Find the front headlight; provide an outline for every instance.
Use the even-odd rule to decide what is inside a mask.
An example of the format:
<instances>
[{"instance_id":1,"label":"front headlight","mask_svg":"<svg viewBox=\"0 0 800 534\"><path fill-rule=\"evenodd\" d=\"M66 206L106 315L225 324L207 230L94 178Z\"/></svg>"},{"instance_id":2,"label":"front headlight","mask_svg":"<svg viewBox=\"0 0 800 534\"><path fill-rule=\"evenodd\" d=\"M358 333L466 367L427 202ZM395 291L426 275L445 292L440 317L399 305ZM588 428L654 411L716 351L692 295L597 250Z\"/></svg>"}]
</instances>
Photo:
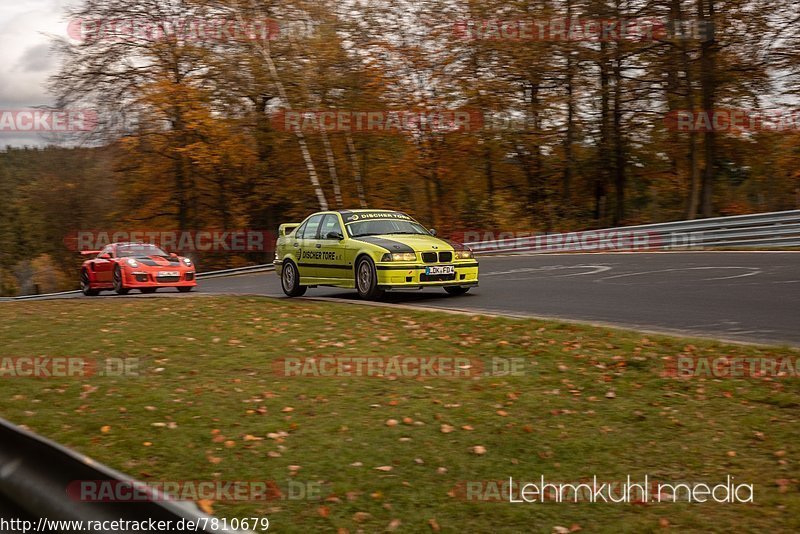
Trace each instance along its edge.
<instances>
[{"instance_id":1,"label":"front headlight","mask_svg":"<svg viewBox=\"0 0 800 534\"><path fill-rule=\"evenodd\" d=\"M183 258L183 261L186 266L190 266L192 265L192 261L188 258Z\"/></svg>"},{"instance_id":2,"label":"front headlight","mask_svg":"<svg viewBox=\"0 0 800 534\"><path fill-rule=\"evenodd\" d=\"M455 258L458 259L471 259L474 257L472 251L467 249L468 250L465 250L455 251Z\"/></svg>"},{"instance_id":3,"label":"front headlight","mask_svg":"<svg viewBox=\"0 0 800 534\"><path fill-rule=\"evenodd\" d=\"M128 258L126 261L128 265L134 268L138 267L139 264L138 263L135 259L131 258Z\"/></svg>"},{"instance_id":4,"label":"front headlight","mask_svg":"<svg viewBox=\"0 0 800 534\"><path fill-rule=\"evenodd\" d=\"M383 262L400 261L408 262L412 261L416 261L417 258L415 253L387 253L383 255L382 260Z\"/></svg>"}]
</instances>

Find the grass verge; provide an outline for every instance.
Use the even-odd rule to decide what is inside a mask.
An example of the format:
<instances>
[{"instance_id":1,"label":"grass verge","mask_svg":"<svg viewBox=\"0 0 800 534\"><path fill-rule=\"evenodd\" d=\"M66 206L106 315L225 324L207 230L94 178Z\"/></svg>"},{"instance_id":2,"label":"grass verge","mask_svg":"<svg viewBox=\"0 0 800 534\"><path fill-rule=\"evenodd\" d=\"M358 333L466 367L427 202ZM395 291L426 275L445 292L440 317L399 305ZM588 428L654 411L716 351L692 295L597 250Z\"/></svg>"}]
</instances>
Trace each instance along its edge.
<instances>
[{"instance_id":1,"label":"grass verge","mask_svg":"<svg viewBox=\"0 0 800 534\"><path fill-rule=\"evenodd\" d=\"M647 532L667 527L698 531L799 530L798 412L800 393L797 380L679 378L663 373L678 356L798 357L793 349L746 347L556 323L261 298L205 297L188 299L122 299L9 303L0 305L0 357L59 356L139 358L139 377L1 378L0 415L143 480L270 480L285 491L291 482L319 490L320 499L279 498L258 502L203 502L219 518L267 516L279 532L338 531L532 531ZM486 493L466 495L465 485L508 479L538 482L542 474L548 481L575 482L595 476L602 481L640 480L645 476L662 481L725 482L727 474L755 487L754 504L682 503L638 504L485 502ZM272 363L281 357L345 356L456 356L483 360L489 369L493 358L517 358L524 362L521 375L472 378L295 378L276 376Z\"/></svg>"}]
</instances>

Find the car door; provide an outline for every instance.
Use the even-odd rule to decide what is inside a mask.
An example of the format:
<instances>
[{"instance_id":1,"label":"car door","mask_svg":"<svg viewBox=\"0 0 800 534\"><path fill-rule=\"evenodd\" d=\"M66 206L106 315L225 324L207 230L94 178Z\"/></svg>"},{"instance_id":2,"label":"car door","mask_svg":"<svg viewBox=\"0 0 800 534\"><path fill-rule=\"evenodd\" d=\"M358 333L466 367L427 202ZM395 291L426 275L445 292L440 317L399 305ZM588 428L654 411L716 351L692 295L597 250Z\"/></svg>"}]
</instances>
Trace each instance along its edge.
<instances>
[{"instance_id":1,"label":"car door","mask_svg":"<svg viewBox=\"0 0 800 534\"><path fill-rule=\"evenodd\" d=\"M306 278L317 278L319 271L317 265L321 259L319 236L319 231L324 214L315 214L308 219L301 233L298 237L299 248L298 253L298 267L301 279Z\"/></svg>"},{"instance_id":2,"label":"car door","mask_svg":"<svg viewBox=\"0 0 800 534\"><path fill-rule=\"evenodd\" d=\"M108 245L103 249L93 261L96 281L102 283L111 283L112 279L114 263L110 258L113 258L114 252L112 245Z\"/></svg>"},{"instance_id":3,"label":"car door","mask_svg":"<svg viewBox=\"0 0 800 534\"><path fill-rule=\"evenodd\" d=\"M317 273L320 278L325 278L334 283L344 278L352 278L352 268L347 264L345 256L345 238L339 215L335 213L328 213L324 217L320 226L318 243L314 246L322 253L317 264Z\"/></svg>"}]
</instances>

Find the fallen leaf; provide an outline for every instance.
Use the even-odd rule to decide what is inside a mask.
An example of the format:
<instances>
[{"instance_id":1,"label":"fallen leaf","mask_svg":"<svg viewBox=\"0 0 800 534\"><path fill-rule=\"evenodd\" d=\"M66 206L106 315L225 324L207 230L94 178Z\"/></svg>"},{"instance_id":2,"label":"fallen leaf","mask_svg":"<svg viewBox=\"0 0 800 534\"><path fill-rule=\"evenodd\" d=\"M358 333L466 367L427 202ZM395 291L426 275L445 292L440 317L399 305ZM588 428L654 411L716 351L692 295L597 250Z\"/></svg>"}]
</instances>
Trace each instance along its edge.
<instances>
[{"instance_id":1,"label":"fallen leaf","mask_svg":"<svg viewBox=\"0 0 800 534\"><path fill-rule=\"evenodd\" d=\"M398 425L398 421L395 419L389 419L385 422L386 426L393 427Z\"/></svg>"},{"instance_id":2,"label":"fallen leaf","mask_svg":"<svg viewBox=\"0 0 800 534\"><path fill-rule=\"evenodd\" d=\"M109 433L111 429L111 426L107 425L105 425L101 427L101 433Z\"/></svg>"},{"instance_id":3,"label":"fallen leaf","mask_svg":"<svg viewBox=\"0 0 800 534\"><path fill-rule=\"evenodd\" d=\"M450 433L454 431L455 429L453 426L445 424L442 424L440 429L442 433Z\"/></svg>"},{"instance_id":4,"label":"fallen leaf","mask_svg":"<svg viewBox=\"0 0 800 534\"><path fill-rule=\"evenodd\" d=\"M371 516L372 515L366 512L358 512L353 515L353 520L358 523L364 522L364 521L368 520Z\"/></svg>"},{"instance_id":5,"label":"fallen leaf","mask_svg":"<svg viewBox=\"0 0 800 534\"><path fill-rule=\"evenodd\" d=\"M479 455L484 455L487 451L485 447L480 445L472 446L471 450L474 454Z\"/></svg>"},{"instance_id":6,"label":"fallen leaf","mask_svg":"<svg viewBox=\"0 0 800 534\"><path fill-rule=\"evenodd\" d=\"M205 513L212 516L214 512L213 508L214 500L208 500L202 499L197 501L198 507Z\"/></svg>"},{"instance_id":7,"label":"fallen leaf","mask_svg":"<svg viewBox=\"0 0 800 534\"><path fill-rule=\"evenodd\" d=\"M401 520L397 519L393 519L388 525L386 530L390 531L394 531L398 528L399 528L401 524Z\"/></svg>"},{"instance_id":8,"label":"fallen leaf","mask_svg":"<svg viewBox=\"0 0 800 534\"><path fill-rule=\"evenodd\" d=\"M384 472L388 472L393 470L393 466L378 466L380 467L376 467L373 469L378 470Z\"/></svg>"},{"instance_id":9,"label":"fallen leaf","mask_svg":"<svg viewBox=\"0 0 800 534\"><path fill-rule=\"evenodd\" d=\"M435 518L431 518L433 519L429 519L428 524L433 532L440 532L441 528Z\"/></svg>"}]
</instances>

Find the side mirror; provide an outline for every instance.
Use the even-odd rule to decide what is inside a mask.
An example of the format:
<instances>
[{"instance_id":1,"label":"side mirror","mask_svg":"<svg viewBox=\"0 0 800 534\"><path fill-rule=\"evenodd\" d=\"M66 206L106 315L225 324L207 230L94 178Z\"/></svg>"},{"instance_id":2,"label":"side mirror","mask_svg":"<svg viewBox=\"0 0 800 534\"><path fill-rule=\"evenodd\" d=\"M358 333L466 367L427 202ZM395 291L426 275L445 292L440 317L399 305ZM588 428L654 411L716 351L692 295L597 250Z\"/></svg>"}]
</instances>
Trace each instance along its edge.
<instances>
[{"instance_id":1,"label":"side mirror","mask_svg":"<svg viewBox=\"0 0 800 534\"><path fill-rule=\"evenodd\" d=\"M432 236L436 236L437 235L437 231L435 229L431 228L429 231Z\"/></svg>"},{"instance_id":2,"label":"side mirror","mask_svg":"<svg viewBox=\"0 0 800 534\"><path fill-rule=\"evenodd\" d=\"M178 258L178 255L175 253L173 252L169 254L169 257L174 258Z\"/></svg>"},{"instance_id":3,"label":"side mirror","mask_svg":"<svg viewBox=\"0 0 800 534\"><path fill-rule=\"evenodd\" d=\"M336 240L340 241L344 239L344 237L341 233L333 231L331 232L330 232L326 235L326 239L335 240Z\"/></svg>"},{"instance_id":4,"label":"side mirror","mask_svg":"<svg viewBox=\"0 0 800 534\"><path fill-rule=\"evenodd\" d=\"M111 255L108 253L104 253L97 257L100 259L108 260L111 259Z\"/></svg>"}]
</instances>

